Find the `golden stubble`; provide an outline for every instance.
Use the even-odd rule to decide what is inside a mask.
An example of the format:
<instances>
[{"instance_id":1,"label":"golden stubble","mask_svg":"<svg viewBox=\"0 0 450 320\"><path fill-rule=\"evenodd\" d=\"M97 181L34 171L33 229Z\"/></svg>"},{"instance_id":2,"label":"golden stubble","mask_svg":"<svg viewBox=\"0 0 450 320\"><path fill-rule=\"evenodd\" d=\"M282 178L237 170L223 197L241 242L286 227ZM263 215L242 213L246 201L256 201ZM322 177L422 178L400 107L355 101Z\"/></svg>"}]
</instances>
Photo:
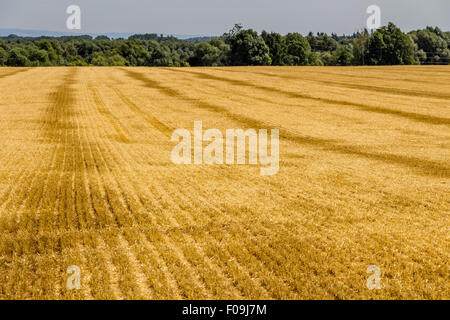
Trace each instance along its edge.
<instances>
[{"instance_id":1,"label":"golden stubble","mask_svg":"<svg viewBox=\"0 0 450 320\"><path fill-rule=\"evenodd\" d=\"M450 299L449 262L450 90L450 67L412 67L279 67L191 68L0 68L0 292L3 299ZM246 165L175 165L170 161L171 134L177 127L192 130L194 120L202 120L204 128L280 129L280 170L276 176L259 176L259 167ZM381 268L381 290L368 290L366 270L371 264ZM66 269L72 265L80 266L81 290L68 290Z\"/></svg>"}]
</instances>

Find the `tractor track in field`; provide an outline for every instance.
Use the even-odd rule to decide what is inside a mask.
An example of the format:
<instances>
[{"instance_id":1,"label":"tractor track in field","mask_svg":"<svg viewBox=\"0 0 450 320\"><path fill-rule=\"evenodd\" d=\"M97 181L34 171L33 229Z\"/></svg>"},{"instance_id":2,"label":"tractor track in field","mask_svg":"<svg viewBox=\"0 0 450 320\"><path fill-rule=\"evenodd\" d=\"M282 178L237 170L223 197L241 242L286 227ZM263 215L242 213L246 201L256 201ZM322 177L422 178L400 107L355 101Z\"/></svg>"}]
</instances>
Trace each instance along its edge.
<instances>
[{"instance_id":1,"label":"tractor track in field","mask_svg":"<svg viewBox=\"0 0 450 320\"><path fill-rule=\"evenodd\" d=\"M297 143L321 148L326 151L358 156L382 162L410 167L424 174L440 177L450 177L450 167L444 163L411 157L406 157L401 155L372 152L368 152L363 149L353 146L340 144L339 141L301 135L292 132L274 123L267 121L263 121L243 115L231 112L226 108L209 102L193 99L181 92L173 88L166 86L155 80L150 79L144 74L139 72L123 69L132 78L138 80L149 88L156 89L171 97L180 99L195 106L212 112L219 113L241 124L246 128L280 128L280 138L288 140ZM206 76L210 80L222 81L223 78L212 76ZM229 80L233 83L240 85L241 81Z\"/></svg>"},{"instance_id":2,"label":"tractor track in field","mask_svg":"<svg viewBox=\"0 0 450 320\"><path fill-rule=\"evenodd\" d=\"M353 84L348 82L342 81L337 81L316 79L312 78L301 77L289 75L277 75L272 73L256 71L253 71L252 74L261 75L287 80L296 80L316 83L320 84L324 84L328 86L333 86L339 88L353 89L357 90L377 92L388 94L403 96L408 96L437 99L448 100L450 99L450 95L442 93L422 91L418 90L413 90L394 88L381 87L369 85ZM240 72L235 70L232 72Z\"/></svg>"},{"instance_id":3,"label":"tractor track in field","mask_svg":"<svg viewBox=\"0 0 450 320\"><path fill-rule=\"evenodd\" d=\"M446 134L441 119L415 118L404 102L402 113L358 112L349 115L334 109L338 124L332 130L344 132L333 139L326 126L307 135L301 134L312 125L331 123L333 116L321 119L329 110L325 108L310 109L302 106L293 112L296 100L309 101L285 89L277 89L266 74L255 75L259 69L247 68L247 75L255 77L255 83L247 82L244 70L223 69L109 68L41 68L29 73L19 72L0 78L4 85L14 81L20 94L0 96L0 107L8 112L0 115L0 136L5 146L0 152L0 161L4 166L0 175L0 249L0 299L252 299L445 298L447 290L445 263L448 259L446 233L448 204L446 192L450 169L443 159ZM176 166L170 162L171 136L175 128L190 126L193 119L203 119L222 128L279 128L282 148L279 174L261 178L258 168L246 166ZM378 264L383 271L385 290L371 293L364 288L368 264ZM71 264L81 268L81 290L68 290L66 269ZM311 101L324 105L340 104L332 98L316 97L311 93ZM427 106L435 100L414 95L410 97ZM362 138L348 134L365 129ZM286 73L271 69L270 73L282 77ZM233 71L234 77L221 77L225 71ZM383 123L377 114L384 114L390 122ZM393 136L380 137L378 132L390 132ZM298 116L301 123L297 126L291 118ZM378 120L376 126L371 126L372 116ZM350 104L347 109L364 110ZM283 108L274 108L278 99ZM392 144L400 147L382 150ZM345 93L353 88L340 87ZM380 68L372 68L376 76Z\"/></svg>"},{"instance_id":4,"label":"tractor track in field","mask_svg":"<svg viewBox=\"0 0 450 320\"><path fill-rule=\"evenodd\" d=\"M148 112L144 111L128 99L124 95L118 88L110 87L111 89L115 91L123 103L129 107L159 131L166 136L169 137L172 129L168 127L157 119L149 114ZM207 262L212 273L216 274L211 279L221 279L226 282L232 280L226 280L226 276L223 272L227 271L220 271L223 266L216 265L211 261ZM186 223L187 222L176 218L175 220L171 218L167 221L159 221L158 225L163 226L173 224L177 225ZM219 294L217 284L214 285L205 283L205 288L215 291L215 294ZM193 217L181 208L179 208L190 224L194 222ZM186 237L183 242L195 245L195 241L192 238ZM164 241L167 243L171 243L174 247L180 246L180 244L174 244L170 238L164 237ZM186 255L183 259L187 263L194 263L196 262L190 259L186 260ZM145 205L145 209L149 211L149 209L141 199L141 204ZM243 296L234 292L234 297ZM201 251L198 256L199 258L204 255ZM179 282L183 283L182 278L178 278ZM191 256L194 252L190 251ZM172 204L176 206L176 202Z\"/></svg>"},{"instance_id":5,"label":"tractor track in field","mask_svg":"<svg viewBox=\"0 0 450 320\"><path fill-rule=\"evenodd\" d=\"M100 100L98 89L93 87L90 85L88 86L92 93L99 112L107 118L109 122L113 125L119 138L121 142L129 143L130 141L129 136L130 138L130 133L124 125L120 121L106 106L101 98Z\"/></svg>"},{"instance_id":6,"label":"tractor track in field","mask_svg":"<svg viewBox=\"0 0 450 320\"><path fill-rule=\"evenodd\" d=\"M9 72L4 74L0 74L0 79L2 79L19 74L27 71L31 70L31 68L22 68L24 69L15 70L17 71Z\"/></svg>"},{"instance_id":7,"label":"tractor track in field","mask_svg":"<svg viewBox=\"0 0 450 320\"><path fill-rule=\"evenodd\" d=\"M124 95L118 88L114 87L110 87L117 95L121 100L126 105L141 116L150 124L154 127L161 133L166 136L169 137L171 136L174 129L165 124L152 115L147 112L144 111Z\"/></svg>"},{"instance_id":8,"label":"tractor track in field","mask_svg":"<svg viewBox=\"0 0 450 320\"><path fill-rule=\"evenodd\" d=\"M324 103L344 106L355 107L363 111L376 113L386 115L390 115L400 117L405 119L417 121L429 124L442 125L450 125L450 118L444 118L428 115L409 112L388 108L381 107L341 100L332 99L321 97L315 97L310 95L297 92L283 90L272 87L259 85L241 80L236 80L204 73L180 70L176 69L165 69L172 71L188 73L202 79L224 82L237 86L250 87L264 91L287 96L293 98L315 101ZM253 72L253 73L266 76L292 80L304 80L304 79L291 76L282 76L261 72Z\"/></svg>"}]
</instances>

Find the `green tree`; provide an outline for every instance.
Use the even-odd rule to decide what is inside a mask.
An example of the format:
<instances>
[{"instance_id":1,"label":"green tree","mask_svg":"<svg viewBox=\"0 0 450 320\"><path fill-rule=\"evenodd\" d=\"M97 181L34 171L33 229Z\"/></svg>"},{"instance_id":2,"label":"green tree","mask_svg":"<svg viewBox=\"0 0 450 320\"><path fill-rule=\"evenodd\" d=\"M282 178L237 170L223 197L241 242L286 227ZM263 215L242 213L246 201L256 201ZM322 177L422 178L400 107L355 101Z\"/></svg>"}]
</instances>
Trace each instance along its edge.
<instances>
[{"instance_id":1,"label":"green tree","mask_svg":"<svg viewBox=\"0 0 450 320\"><path fill-rule=\"evenodd\" d=\"M323 65L327 66L332 65L334 65L334 62L333 57L331 53L327 51L323 51L325 52L318 52L320 60L321 61Z\"/></svg>"},{"instance_id":2,"label":"green tree","mask_svg":"<svg viewBox=\"0 0 450 320\"><path fill-rule=\"evenodd\" d=\"M62 55L64 52L60 42L55 39L50 40L46 39L42 40L40 40L36 42L36 46L40 49L46 51L48 56L49 62L53 65L59 65L63 63L63 59Z\"/></svg>"},{"instance_id":3,"label":"green tree","mask_svg":"<svg viewBox=\"0 0 450 320\"><path fill-rule=\"evenodd\" d=\"M364 32L359 32L355 34L355 36L352 41L353 49L353 60L352 64L355 65L364 65L368 64L367 59L368 59L367 54L368 56L368 47L370 36L367 30L362 31Z\"/></svg>"},{"instance_id":4,"label":"green tree","mask_svg":"<svg viewBox=\"0 0 450 320\"><path fill-rule=\"evenodd\" d=\"M222 40L215 40L211 43L205 42L200 42L195 44L194 52L193 56L188 59L189 64L193 66L220 66L224 64L226 58L223 51L226 50L223 45L225 45Z\"/></svg>"},{"instance_id":5,"label":"green tree","mask_svg":"<svg viewBox=\"0 0 450 320\"><path fill-rule=\"evenodd\" d=\"M388 26L385 26L378 29L369 40L368 53L369 63L376 65L391 65L414 64L414 46L410 37L404 33L392 23L389 23Z\"/></svg>"},{"instance_id":6,"label":"green tree","mask_svg":"<svg viewBox=\"0 0 450 320\"><path fill-rule=\"evenodd\" d=\"M311 52L313 51L309 52L307 59L308 63L308 65L315 66L322 66L324 65L324 61L323 63L321 52Z\"/></svg>"},{"instance_id":7,"label":"green tree","mask_svg":"<svg viewBox=\"0 0 450 320\"><path fill-rule=\"evenodd\" d=\"M442 31L438 28L428 27L422 30L413 31L406 35L392 23L378 30L372 35L365 31L346 36L338 36L334 34L330 37L323 33L309 34L306 38L295 32L282 37L279 33L263 31L261 35L252 30L245 30L238 24L229 32L218 38L205 42L211 38L199 38L196 42L181 40L174 37L159 36L155 34L133 35L128 40L120 39L111 40L101 35L94 40L89 35L54 37L22 37L11 35L0 40L0 65L23 66L68 65L90 65L168 66L205 65L209 66L232 65L362 65L366 64L379 65L420 63L425 64L435 63L448 64L450 60L450 33Z\"/></svg>"},{"instance_id":8,"label":"green tree","mask_svg":"<svg viewBox=\"0 0 450 320\"><path fill-rule=\"evenodd\" d=\"M243 28L242 24L235 24L233 28L228 32L223 34L222 38L226 41L225 42L229 43L231 38L232 38L240 32Z\"/></svg>"},{"instance_id":9,"label":"green tree","mask_svg":"<svg viewBox=\"0 0 450 320\"><path fill-rule=\"evenodd\" d=\"M273 32L269 33L264 30L261 35L264 41L269 48L269 51L272 62L272 65L284 65L284 60L286 53L286 46L284 41L283 36L278 33Z\"/></svg>"},{"instance_id":10,"label":"green tree","mask_svg":"<svg viewBox=\"0 0 450 320\"><path fill-rule=\"evenodd\" d=\"M31 64L29 60L26 56L24 51L19 49L20 48L13 48L9 54L8 58L6 62L6 65L11 66L30 66Z\"/></svg>"},{"instance_id":11,"label":"green tree","mask_svg":"<svg viewBox=\"0 0 450 320\"><path fill-rule=\"evenodd\" d=\"M163 46L158 45L153 51L151 57L150 62L151 60L150 65L155 66L172 66L174 65L171 53L170 48Z\"/></svg>"},{"instance_id":12,"label":"green tree","mask_svg":"<svg viewBox=\"0 0 450 320\"><path fill-rule=\"evenodd\" d=\"M319 33L315 37L311 32L307 37L307 39L310 45L312 51L327 52L325 51L331 52L335 51L337 48L338 44L336 40L324 33Z\"/></svg>"},{"instance_id":13,"label":"green tree","mask_svg":"<svg viewBox=\"0 0 450 320\"><path fill-rule=\"evenodd\" d=\"M145 45L141 42L134 40L127 41L125 40L121 40L117 49L118 54L122 56L127 62L127 65L134 66L147 66L150 59L150 54Z\"/></svg>"},{"instance_id":14,"label":"green tree","mask_svg":"<svg viewBox=\"0 0 450 320\"><path fill-rule=\"evenodd\" d=\"M159 38L157 34L154 33L150 34L146 33L148 34L135 34L129 37L128 40L151 40L158 41Z\"/></svg>"},{"instance_id":15,"label":"green tree","mask_svg":"<svg viewBox=\"0 0 450 320\"><path fill-rule=\"evenodd\" d=\"M8 53L4 48L0 46L0 66L2 66L6 65L6 63L8 59Z\"/></svg>"},{"instance_id":16,"label":"green tree","mask_svg":"<svg viewBox=\"0 0 450 320\"><path fill-rule=\"evenodd\" d=\"M311 49L309 44L306 38L304 38L301 34L297 33L290 33L285 36L286 49L285 64L290 65L308 65L308 57L310 53Z\"/></svg>"},{"instance_id":17,"label":"green tree","mask_svg":"<svg viewBox=\"0 0 450 320\"><path fill-rule=\"evenodd\" d=\"M333 63L334 65L343 66L348 66L352 65L353 57L353 56L350 49L343 46L340 46L333 54Z\"/></svg>"},{"instance_id":18,"label":"green tree","mask_svg":"<svg viewBox=\"0 0 450 320\"><path fill-rule=\"evenodd\" d=\"M259 36L256 32L251 29L246 30L241 30L235 34L227 38L226 39L230 46L230 56L231 64L239 66L252 65L271 65L271 60L268 47L265 43L262 37Z\"/></svg>"},{"instance_id":19,"label":"green tree","mask_svg":"<svg viewBox=\"0 0 450 320\"><path fill-rule=\"evenodd\" d=\"M97 44L98 43L91 40L83 40L81 41L76 42L76 50L78 54L79 55L84 58L87 62L91 56L94 52L100 51L100 49Z\"/></svg>"},{"instance_id":20,"label":"green tree","mask_svg":"<svg viewBox=\"0 0 450 320\"><path fill-rule=\"evenodd\" d=\"M111 39L105 35L100 35L96 37L95 40L99 40L108 41Z\"/></svg>"},{"instance_id":21,"label":"green tree","mask_svg":"<svg viewBox=\"0 0 450 320\"><path fill-rule=\"evenodd\" d=\"M125 58L122 56L116 53L112 52L95 52L91 61L91 65L92 64L96 66L125 66L127 62Z\"/></svg>"},{"instance_id":22,"label":"green tree","mask_svg":"<svg viewBox=\"0 0 450 320\"><path fill-rule=\"evenodd\" d=\"M443 63L448 64L450 59L450 38L446 33L442 32L439 28L428 27L423 30L414 31L409 34L413 40L415 44L415 57L418 62L425 63Z\"/></svg>"},{"instance_id":23,"label":"green tree","mask_svg":"<svg viewBox=\"0 0 450 320\"><path fill-rule=\"evenodd\" d=\"M81 56L77 56L75 57L71 57L71 60L66 62L67 65L70 66L88 66L88 64Z\"/></svg>"},{"instance_id":24,"label":"green tree","mask_svg":"<svg viewBox=\"0 0 450 320\"><path fill-rule=\"evenodd\" d=\"M48 52L44 50L40 50L36 48L32 48L29 52L28 58L32 64L32 65L39 66L47 66L51 65L48 54Z\"/></svg>"},{"instance_id":25,"label":"green tree","mask_svg":"<svg viewBox=\"0 0 450 320\"><path fill-rule=\"evenodd\" d=\"M210 44L220 50L220 55L219 59L220 63L217 65L227 65L229 64L230 46L223 41L222 39L218 38L214 38L210 40Z\"/></svg>"}]
</instances>

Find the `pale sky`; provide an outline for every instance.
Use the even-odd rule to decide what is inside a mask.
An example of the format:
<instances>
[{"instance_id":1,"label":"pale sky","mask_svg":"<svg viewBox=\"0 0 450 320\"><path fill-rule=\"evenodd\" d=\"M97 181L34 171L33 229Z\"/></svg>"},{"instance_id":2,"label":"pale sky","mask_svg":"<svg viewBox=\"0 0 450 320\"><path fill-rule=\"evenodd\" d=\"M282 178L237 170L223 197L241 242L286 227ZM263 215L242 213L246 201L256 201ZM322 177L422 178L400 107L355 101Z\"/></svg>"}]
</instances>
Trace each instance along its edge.
<instances>
[{"instance_id":1,"label":"pale sky","mask_svg":"<svg viewBox=\"0 0 450 320\"><path fill-rule=\"evenodd\" d=\"M236 23L241 23L247 28L252 28L258 31L265 30L278 32L284 34L288 32L299 32L304 34L310 31L344 34L349 34L365 27L367 18L366 9L369 5L375 4L381 8L382 24L392 21L404 31L421 28L430 25L437 26L446 31L450 31L450 0L270 0L0 0L0 29L25 29L59 31L66 31L66 8L73 3L81 7L82 33L105 33L110 32L133 33L153 33L205 35L221 35Z\"/></svg>"}]
</instances>

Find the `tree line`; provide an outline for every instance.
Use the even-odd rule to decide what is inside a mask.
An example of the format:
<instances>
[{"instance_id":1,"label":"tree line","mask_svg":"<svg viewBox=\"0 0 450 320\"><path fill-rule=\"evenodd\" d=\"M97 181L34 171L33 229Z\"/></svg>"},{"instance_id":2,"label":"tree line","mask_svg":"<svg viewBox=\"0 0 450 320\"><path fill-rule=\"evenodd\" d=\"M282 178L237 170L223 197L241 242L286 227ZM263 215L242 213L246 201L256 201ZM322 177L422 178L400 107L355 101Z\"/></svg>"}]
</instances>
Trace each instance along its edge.
<instances>
[{"instance_id":1,"label":"tree line","mask_svg":"<svg viewBox=\"0 0 450 320\"><path fill-rule=\"evenodd\" d=\"M0 66L181 66L232 66L265 65L291 66L306 65L320 66L379 65L438 64L450 64L450 32L443 32L439 28L428 27L422 30L412 31L405 35L393 22L370 33L366 30L349 36L328 35L324 33L310 33L306 36L296 33L282 34L264 31L259 34L251 29L245 29L237 23L233 29L219 37L210 39L202 38L195 42L154 34L135 34L126 39L116 39L112 40L105 36L99 36L94 39L90 36L43 37L30 38L11 35L0 39Z\"/></svg>"}]
</instances>

